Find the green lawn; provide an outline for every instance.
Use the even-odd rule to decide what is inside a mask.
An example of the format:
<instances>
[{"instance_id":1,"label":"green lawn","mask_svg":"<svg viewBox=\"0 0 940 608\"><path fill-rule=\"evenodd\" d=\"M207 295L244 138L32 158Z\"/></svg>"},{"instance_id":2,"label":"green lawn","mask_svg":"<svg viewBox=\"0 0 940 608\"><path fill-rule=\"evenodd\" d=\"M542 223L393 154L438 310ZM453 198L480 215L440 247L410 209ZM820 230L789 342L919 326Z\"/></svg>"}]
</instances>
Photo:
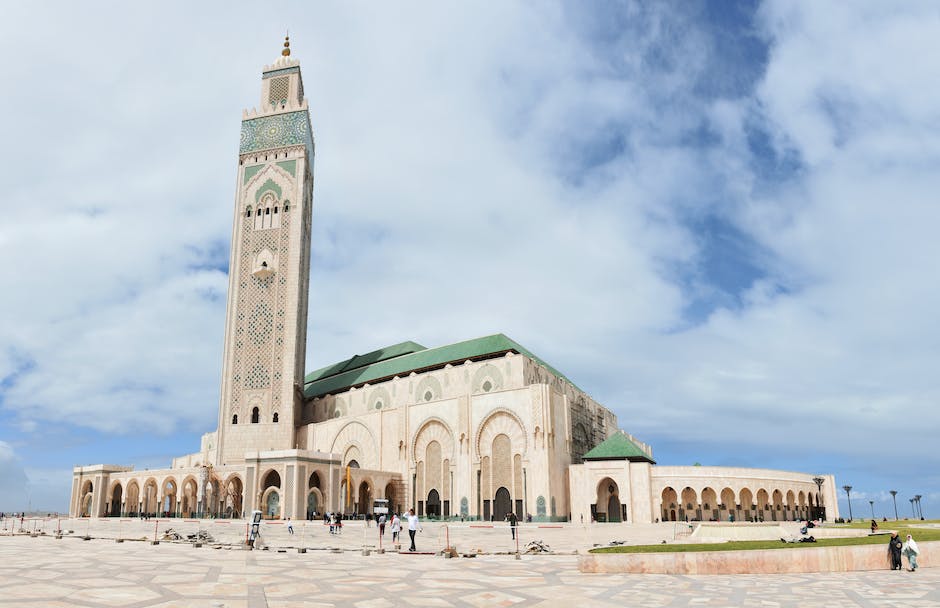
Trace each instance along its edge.
<instances>
[{"instance_id":1,"label":"green lawn","mask_svg":"<svg viewBox=\"0 0 940 608\"><path fill-rule=\"evenodd\" d=\"M818 547L881 544L888 545L889 533L872 536L841 538L818 539L816 543L784 543L779 540L741 541L731 541L723 543L670 544L604 547L592 549L590 553L663 553L776 549L796 549ZM918 542L940 540L940 529L929 530L900 527L896 529L903 540L910 533ZM888 530L887 524L882 521L883 530ZM849 523L846 527L857 527ZM812 528L808 533L812 535Z\"/></svg>"},{"instance_id":2,"label":"green lawn","mask_svg":"<svg viewBox=\"0 0 940 608\"><path fill-rule=\"evenodd\" d=\"M895 529L899 527L906 527L915 526L919 524L940 524L940 520L929 520L923 521L912 519L904 519L896 520L890 519L886 522L880 519L876 520L880 530L884 529L888 530ZM870 529L871 519L855 519L853 522L844 524L827 524L827 527L842 527L864 529Z\"/></svg>"}]
</instances>

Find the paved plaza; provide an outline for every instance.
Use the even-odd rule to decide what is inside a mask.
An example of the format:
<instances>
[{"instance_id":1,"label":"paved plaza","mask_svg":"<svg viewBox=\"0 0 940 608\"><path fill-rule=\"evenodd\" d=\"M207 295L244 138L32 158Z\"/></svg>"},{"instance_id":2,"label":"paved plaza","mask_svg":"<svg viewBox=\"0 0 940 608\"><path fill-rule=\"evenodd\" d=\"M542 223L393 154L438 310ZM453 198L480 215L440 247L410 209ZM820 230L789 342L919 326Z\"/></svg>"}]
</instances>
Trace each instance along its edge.
<instances>
[{"instance_id":1,"label":"paved plaza","mask_svg":"<svg viewBox=\"0 0 940 608\"><path fill-rule=\"evenodd\" d=\"M57 541L53 536L0 536L0 554L4 575L0 580L0 606L71 607L114 606L137 608L152 607L277 608L346 606L368 608L399 606L600 606L838 606L940 606L940 568L924 568L916 573L883 571L804 575L675 576L579 573L575 555L530 555L486 554L473 558L446 559L435 555L379 554L361 555L362 540L368 529L331 538L318 528L307 554L288 549L284 543L294 540L282 528L272 537L268 551L247 551L236 548L197 548L186 542L162 542L156 546L136 539L117 544L111 537L81 541L82 529ZM427 528L419 538L419 549L429 549L436 532ZM493 530L476 528L465 544L484 541ZM578 527L571 527L558 534L578 538ZM344 550L336 553L324 547L331 544ZM99 532L111 524L94 522ZM82 522L68 522L63 527L77 528Z\"/></svg>"}]
</instances>

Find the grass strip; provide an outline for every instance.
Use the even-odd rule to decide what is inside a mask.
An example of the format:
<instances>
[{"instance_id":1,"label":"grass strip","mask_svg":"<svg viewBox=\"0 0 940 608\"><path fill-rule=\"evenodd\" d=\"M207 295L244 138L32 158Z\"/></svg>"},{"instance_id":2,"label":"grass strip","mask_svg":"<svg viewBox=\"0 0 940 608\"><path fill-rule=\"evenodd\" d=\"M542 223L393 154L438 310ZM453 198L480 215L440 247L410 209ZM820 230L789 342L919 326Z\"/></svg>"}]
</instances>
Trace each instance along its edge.
<instances>
[{"instance_id":1,"label":"grass strip","mask_svg":"<svg viewBox=\"0 0 940 608\"><path fill-rule=\"evenodd\" d=\"M591 549L590 553L672 553L716 551L783 549L801 549L819 547L865 545L887 545L890 534L880 533L874 536L818 539L816 543L786 543L779 540L730 541L722 543L668 544L603 547ZM896 528L903 540L909 533L919 542L940 540L940 529ZM812 528L808 533L812 534Z\"/></svg>"}]
</instances>

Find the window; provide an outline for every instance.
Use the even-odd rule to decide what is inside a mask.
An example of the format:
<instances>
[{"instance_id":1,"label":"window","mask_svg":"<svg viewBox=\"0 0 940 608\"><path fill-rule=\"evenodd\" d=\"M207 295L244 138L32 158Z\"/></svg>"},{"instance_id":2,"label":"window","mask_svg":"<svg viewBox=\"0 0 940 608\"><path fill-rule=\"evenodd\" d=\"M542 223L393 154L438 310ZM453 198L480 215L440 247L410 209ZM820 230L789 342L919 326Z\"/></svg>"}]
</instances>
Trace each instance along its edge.
<instances>
[{"instance_id":1,"label":"window","mask_svg":"<svg viewBox=\"0 0 940 608\"><path fill-rule=\"evenodd\" d=\"M249 206L246 211L246 217L249 218L252 216L251 209Z\"/></svg>"},{"instance_id":2,"label":"window","mask_svg":"<svg viewBox=\"0 0 940 608\"><path fill-rule=\"evenodd\" d=\"M238 423L238 417L236 413L232 418L232 423L233 425L237 425Z\"/></svg>"},{"instance_id":3,"label":"window","mask_svg":"<svg viewBox=\"0 0 940 608\"><path fill-rule=\"evenodd\" d=\"M489 392L493 387L492 383L488 380L487 380L483 383L482 388L484 392Z\"/></svg>"},{"instance_id":4,"label":"window","mask_svg":"<svg viewBox=\"0 0 940 608\"><path fill-rule=\"evenodd\" d=\"M432 392L429 390L425 392L424 397L424 401L428 401L432 400L433 396Z\"/></svg>"},{"instance_id":5,"label":"window","mask_svg":"<svg viewBox=\"0 0 940 608\"><path fill-rule=\"evenodd\" d=\"M256 215L259 216L260 216L262 212L263 211L259 208Z\"/></svg>"},{"instance_id":6,"label":"window","mask_svg":"<svg viewBox=\"0 0 940 608\"><path fill-rule=\"evenodd\" d=\"M273 209L273 213L276 214L278 213L278 208L276 205Z\"/></svg>"},{"instance_id":7,"label":"window","mask_svg":"<svg viewBox=\"0 0 940 608\"><path fill-rule=\"evenodd\" d=\"M274 413L272 418L272 422L274 423L278 423L279 419L279 417L278 413Z\"/></svg>"},{"instance_id":8,"label":"window","mask_svg":"<svg viewBox=\"0 0 940 608\"><path fill-rule=\"evenodd\" d=\"M265 211L265 215L270 215L271 211L270 208L266 208Z\"/></svg>"},{"instance_id":9,"label":"window","mask_svg":"<svg viewBox=\"0 0 940 608\"><path fill-rule=\"evenodd\" d=\"M252 415L251 422L254 424L259 422L260 415L258 406L252 409Z\"/></svg>"}]
</instances>

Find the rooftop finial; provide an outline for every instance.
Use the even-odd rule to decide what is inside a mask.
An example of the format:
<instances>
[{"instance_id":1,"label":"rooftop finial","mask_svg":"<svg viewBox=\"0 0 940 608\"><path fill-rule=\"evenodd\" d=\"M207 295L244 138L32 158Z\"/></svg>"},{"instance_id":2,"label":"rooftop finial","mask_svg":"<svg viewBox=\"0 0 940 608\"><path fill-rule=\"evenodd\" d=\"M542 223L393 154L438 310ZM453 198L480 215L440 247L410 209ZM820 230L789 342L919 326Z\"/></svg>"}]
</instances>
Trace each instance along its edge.
<instances>
[{"instance_id":1,"label":"rooftop finial","mask_svg":"<svg viewBox=\"0 0 940 608\"><path fill-rule=\"evenodd\" d=\"M281 52L282 56L286 57L290 56L291 52L290 53L289 31L285 37L284 48Z\"/></svg>"}]
</instances>

